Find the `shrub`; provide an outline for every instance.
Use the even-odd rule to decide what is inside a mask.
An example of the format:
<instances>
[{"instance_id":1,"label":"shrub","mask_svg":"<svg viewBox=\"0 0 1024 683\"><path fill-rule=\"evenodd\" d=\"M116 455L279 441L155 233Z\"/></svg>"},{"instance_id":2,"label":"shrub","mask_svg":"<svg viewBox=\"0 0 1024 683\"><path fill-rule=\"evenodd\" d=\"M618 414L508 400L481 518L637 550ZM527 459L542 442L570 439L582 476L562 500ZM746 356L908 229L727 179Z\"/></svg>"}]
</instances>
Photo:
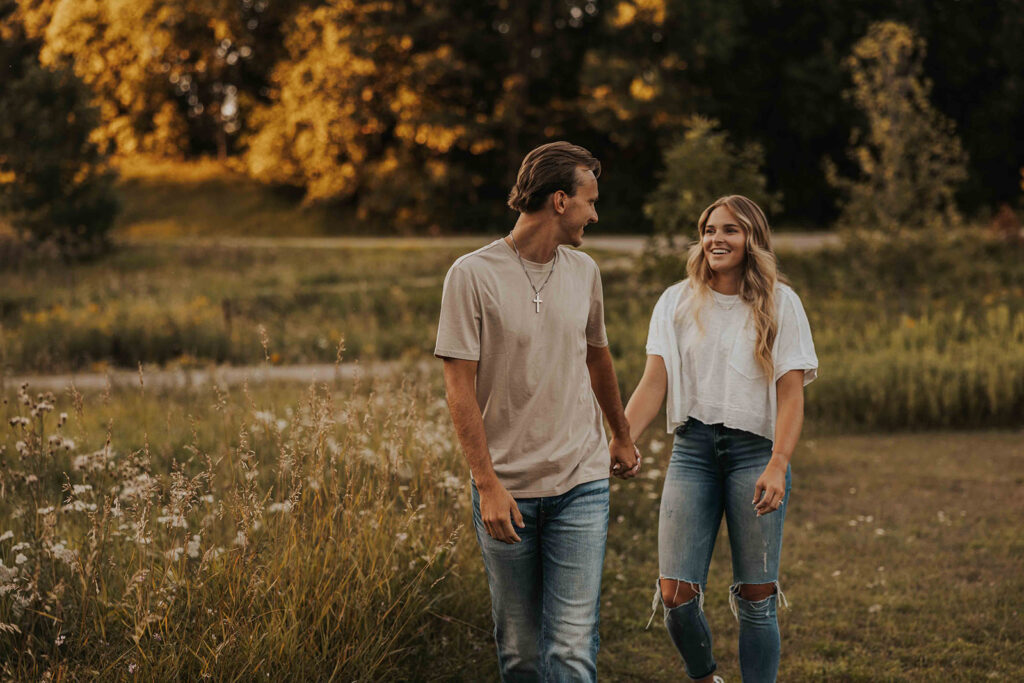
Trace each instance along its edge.
<instances>
[{"instance_id":1,"label":"shrub","mask_svg":"<svg viewBox=\"0 0 1024 683\"><path fill-rule=\"evenodd\" d=\"M767 191L765 178L761 171L764 164L764 153L760 144L754 143L739 147L730 141L727 133L719 129L717 121L697 116L690 119L688 128L682 137L667 149L664 156L664 168L658 186L649 196L644 208L645 214L653 222L656 233L670 237L681 235L692 237L700 213L717 198L727 194L742 194L757 202L768 214L781 210L781 196Z\"/></svg>"},{"instance_id":2,"label":"shrub","mask_svg":"<svg viewBox=\"0 0 1024 683\"><path fill-rule=\"evenodd\" d=\"M887 21L873 24L845 62L854 85L845 95L863 112L867 127L854 129L851 134L849 156L857 171L855 178L842 178L835 164L826 159L825 165L829 182L846 196L840 220L842 225L888 229L897 225L918 228L937 223L956 224L961 222L954 195L957 185L966 179L966 155L956 134L953 122L934 109L929 102L931 83L923 77L924 41L905 25Z\"/></svg>"}]
</instances>

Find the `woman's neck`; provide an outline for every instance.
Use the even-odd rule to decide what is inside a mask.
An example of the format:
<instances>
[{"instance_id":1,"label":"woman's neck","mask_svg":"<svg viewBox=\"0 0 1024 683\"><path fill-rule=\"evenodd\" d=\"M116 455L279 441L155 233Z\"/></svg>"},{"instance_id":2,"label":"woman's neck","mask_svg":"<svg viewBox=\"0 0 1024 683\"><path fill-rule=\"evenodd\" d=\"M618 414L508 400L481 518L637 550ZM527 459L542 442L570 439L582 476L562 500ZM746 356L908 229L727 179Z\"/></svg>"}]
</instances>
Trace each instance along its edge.
<instances>
[{"instance_id":1,"label":"woman's neck","mask_svg":"<svg viewBox=\"0 0 1024 683\"><path fill-rule=\"evenodd\" d=\"M712 277L709 283L710 287L716 292L726 295L737 295L740 291L740 274L734 270L729 272L723 273L715 272Z\"/></svg>"}]
</instances>

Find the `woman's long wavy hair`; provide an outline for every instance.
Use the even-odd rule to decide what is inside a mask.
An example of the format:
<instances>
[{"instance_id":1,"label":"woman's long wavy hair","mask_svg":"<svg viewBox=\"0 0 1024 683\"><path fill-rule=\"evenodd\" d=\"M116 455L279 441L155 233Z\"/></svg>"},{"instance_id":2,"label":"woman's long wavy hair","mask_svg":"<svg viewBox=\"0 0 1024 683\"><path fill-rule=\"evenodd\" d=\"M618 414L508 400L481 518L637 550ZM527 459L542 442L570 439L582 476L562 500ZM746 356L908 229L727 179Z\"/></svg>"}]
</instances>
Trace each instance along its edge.
<instances>
[{"instance_id":1,"label":"woman's long wavy hair","mask_svg":"<svg viewBox=\"0 0 1024 683\"><path fill-rule=\"evenodd\" d=\"M698 221L698 242L690 247L687 265L687 272L693 296L681 297L676 318L692 314L700 328L699 310L711 296L710 284L714 274L705 256L702 244L709 216L717 207L726 206L745 229L745 251L739 294L742 300L750 305L756 333L755 358L769 379L773 376L772 350L777 333L774 294L777 282L782 279L778 272L776 257L771 245L771 234L766 215L755 202L741 195L730 195L719 198L703 211Z\"/></svg>"}]
</instances>

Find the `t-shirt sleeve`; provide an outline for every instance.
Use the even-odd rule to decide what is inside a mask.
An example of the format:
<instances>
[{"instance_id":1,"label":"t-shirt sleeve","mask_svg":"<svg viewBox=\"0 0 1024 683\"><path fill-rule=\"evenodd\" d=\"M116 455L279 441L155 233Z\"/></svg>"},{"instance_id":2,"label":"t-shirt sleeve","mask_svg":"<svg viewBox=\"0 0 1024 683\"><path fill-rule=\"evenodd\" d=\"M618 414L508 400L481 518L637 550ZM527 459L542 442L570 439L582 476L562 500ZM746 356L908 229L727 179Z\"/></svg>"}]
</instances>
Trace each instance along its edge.
<instances>
[{"instance_id":1,"label":"t-shirt sleeve","mask_svg":"<svg viewBox=\"0 0 1024 683\"><path fill-rule=\"evenodd\" d=\"M596 263L591 262L593 269L593 278L591 288L590 307L586 329L586 339L588 345L598 347L608 346L608 342L604 318L603 291L600 271Z\"/></svg>"},{"instance_id":2,"label":"t-shirt sleeve","mask_svg":"<svg viewBox=\"0 0 1024 683\"><path fill-rule=\"evenodd\" d=\"M784 291L779 298L779 320L774 352L775 381L791 370L804 369L804 385L810 384L817 377L818 361L815 351L808 319L798 295L791 291Z\"/></svg>"},{"instance_id":3,"label":"t-shirt sleeve","mask_svg":"<svg viewBox=\"0 0 1024 683\"><path fill-rule=\"evenodd\" d=\"M656 355L666 358L670 350L671 338L669 326L672 325L672 312L668 310L669 306L669 293L667 289L661 296L655 306L651 317L646 347L646 355Z\"/></svg>"},{"instance_id":4,"label":"t-shirt sleeve","mask_svg":"<svg viewBox=\"0 0 1024 683\"><path fill-rule=\"evenodd\" d=\"M457 262L449 271L444 281L440 315L434 355L439 358L450 358L476 361L480 359L481 314L480 299L472 275Z\"/></svg>"}]
</instances>

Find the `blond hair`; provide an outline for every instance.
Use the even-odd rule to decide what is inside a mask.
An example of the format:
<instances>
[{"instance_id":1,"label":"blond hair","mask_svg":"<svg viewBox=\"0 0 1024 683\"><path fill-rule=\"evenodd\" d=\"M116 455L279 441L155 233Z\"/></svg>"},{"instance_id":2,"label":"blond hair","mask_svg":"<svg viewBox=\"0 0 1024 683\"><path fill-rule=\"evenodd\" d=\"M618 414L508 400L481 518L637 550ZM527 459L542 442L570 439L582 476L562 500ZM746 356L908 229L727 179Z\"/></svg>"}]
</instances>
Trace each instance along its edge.
<instances>
[{"instance_id":1,"label":"blond hair","mask_svg":"<svg viewBox=\"0 0 1024 683\"><path fill-rule=\"evenodd\" d=\"M750 305L756 333L755 358L767 377L773 377L772 351L777 333L775 310L775 289L778 282L783 281L778 271L776 257L771 245L771 232L765 214L755 202L741 195L728 195L718 199L703 211L698 221L698 241L690 247L687 263L687 272L691 290L695 296L681 298L676 313L676 319L692 314L700 328L700 308L710 296L713 273L704 253L702 242L710 215L717 207L726 206L745 229L745 247L739 291L740 299Z\"/></svg>"}]
</instances>

